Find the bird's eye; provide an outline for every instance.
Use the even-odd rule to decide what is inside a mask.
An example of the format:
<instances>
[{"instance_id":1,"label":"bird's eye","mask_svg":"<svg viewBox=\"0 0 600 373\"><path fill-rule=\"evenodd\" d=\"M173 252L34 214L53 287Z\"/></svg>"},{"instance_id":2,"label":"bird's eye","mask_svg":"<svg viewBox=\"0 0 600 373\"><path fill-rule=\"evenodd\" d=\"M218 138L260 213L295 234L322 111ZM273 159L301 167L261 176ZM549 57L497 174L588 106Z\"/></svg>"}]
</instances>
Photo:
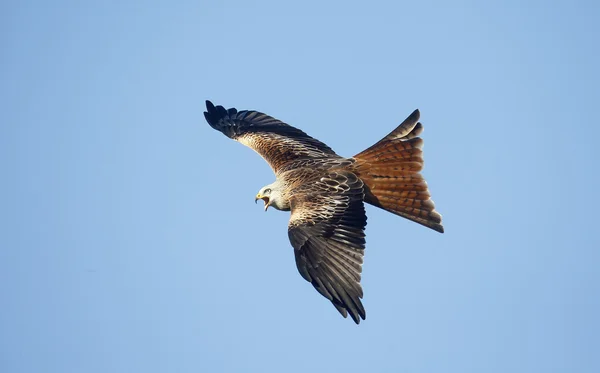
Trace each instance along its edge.
<instances>
[{"instance_id":1,"label":"bird's eye","mask_svg":"<svg viewBox=\"0 0 600 373\"><path fill-rule=\"evenodd\" d=\"M269 188L268 188L264 190L263 194L267 194L271 193L271 189Z\"/></svg>"}]
</instances>

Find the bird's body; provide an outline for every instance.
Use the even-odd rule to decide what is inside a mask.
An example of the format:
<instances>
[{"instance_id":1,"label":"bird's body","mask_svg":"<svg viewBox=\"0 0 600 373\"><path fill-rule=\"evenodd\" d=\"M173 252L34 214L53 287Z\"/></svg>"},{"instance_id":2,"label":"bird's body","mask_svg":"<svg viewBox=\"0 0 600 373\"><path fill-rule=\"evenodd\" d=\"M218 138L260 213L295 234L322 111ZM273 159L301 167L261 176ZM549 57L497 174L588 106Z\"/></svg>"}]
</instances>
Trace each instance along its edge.
<instances>
[{"instance_id":1,"label":"bird's body","mask_svg":"<svg viewBox=\"0 0 600 373\"><path fill-rule=\"evenodd\" d=\"M363 293L360 283L365 244L366 213L363 206L366 202L443 233L441 215L435 211L426 183L420 173L423 164L421 147L423 142L418 136L422 130L418 111L413 112L399 127L373 146L351 158L341 157L326 145L301 131L267 115L254 111L226 110L207 101L206 119L212 127L258 152L270 165L275 173L276 181L260 190L255 199L264 199L266 209L270 206L283 211L291 210L288 232L295 254L298 271L317 291L330 300L344 317L349 313L356 324L366 316L361 300Z\"/></svg>"}]
</instances>

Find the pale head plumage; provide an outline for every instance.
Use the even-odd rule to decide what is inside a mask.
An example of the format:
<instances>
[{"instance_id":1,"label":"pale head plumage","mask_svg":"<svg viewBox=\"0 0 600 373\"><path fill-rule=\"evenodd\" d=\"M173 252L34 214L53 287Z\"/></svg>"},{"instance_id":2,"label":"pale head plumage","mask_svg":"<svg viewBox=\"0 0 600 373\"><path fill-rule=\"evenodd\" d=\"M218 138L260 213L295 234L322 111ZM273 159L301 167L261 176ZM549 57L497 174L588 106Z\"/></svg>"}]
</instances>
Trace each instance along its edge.
<instances>
[{"instance_id":1,"label":"pale head plumage","mask_svg":"<svg viewBox=\"0 0 600 373\"><path fill-rule=\"evenodd\" d=\"M255 201L262 199L265 204L265 211L271 206L278 210L285 211L289 211L290 209L289 199L286 198L283 192L283 188L282 184L278 179L276 181L260 189L255 198Z\"/></svg>"}]
</instances>

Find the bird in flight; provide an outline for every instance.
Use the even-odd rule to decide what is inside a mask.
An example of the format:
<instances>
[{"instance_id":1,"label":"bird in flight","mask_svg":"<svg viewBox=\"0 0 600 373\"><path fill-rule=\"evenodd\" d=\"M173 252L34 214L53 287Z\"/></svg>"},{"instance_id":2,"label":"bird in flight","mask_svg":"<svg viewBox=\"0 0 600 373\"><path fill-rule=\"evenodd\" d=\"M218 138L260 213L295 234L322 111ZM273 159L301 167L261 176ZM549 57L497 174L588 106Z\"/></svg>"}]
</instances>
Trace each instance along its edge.
<instances>
[{"instance_id":1,"label":"bird in flight","mask_svg":"<svg viewBox=\"0 0 600 373\"><path fill-rule=\"evenodd\" d=\"M360 283L365 245L365 228L367 221L364 204L368 203L437 231L443 234L442 217L436 210L425 181L420 172L423 167L422 149L423 141L419 136L424 128L419 121L420 113L416 110L394 130L374 145L350 158L339 156L328 146L296 128L263 113L250 110L238 111L234 108L226 109L206 101L205 117L210 126L227 136L251 148L265 159L276 175L276 181L260 189L255 199L264 201L265 211L271 206L277 210L292 211L288 227L289 239L293 247L298 271L322 295L327 298L344 317L350 316L358 324L367 317L362 303L363 291Z\"/></svg>"}]
</instances>

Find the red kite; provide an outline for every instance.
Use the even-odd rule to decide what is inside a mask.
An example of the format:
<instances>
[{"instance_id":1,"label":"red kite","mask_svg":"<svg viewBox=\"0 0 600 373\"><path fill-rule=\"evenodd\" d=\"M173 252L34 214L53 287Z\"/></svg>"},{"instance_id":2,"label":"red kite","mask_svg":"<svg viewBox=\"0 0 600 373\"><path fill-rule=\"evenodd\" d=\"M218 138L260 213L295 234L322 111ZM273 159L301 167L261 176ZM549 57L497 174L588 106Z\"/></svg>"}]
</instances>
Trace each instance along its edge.
<instances>
[{"instance_id":1,"label":"red kite","mask_svg":"<svg viewBox=\"0 0 600 373\"><path fill-rule=\"evenodd\" d=\"M443 233L442 218L435 208L426 183L420 172L423 167L422 149L423 141L419 136L424 127L418 122L420 114L417 109L393 131L371 147L351 158L345 158L338 155L329 147L300 130L258 111L239 111L214 105L207 100L204 115L211 127L253 149L267 161L276 175L276 182L261 188L255 198L264 200L265 210L270 206L276 209L291 212L288 230L289 238L294 250L298 270L304 279L311 283L318 292L331 301L337 310L345 317L349 314L357 324L366 317L361 300L364 293L360 284L365 244L365 228L367 219L364 207L365 202Z\"/></svg>"}]
</instances>

